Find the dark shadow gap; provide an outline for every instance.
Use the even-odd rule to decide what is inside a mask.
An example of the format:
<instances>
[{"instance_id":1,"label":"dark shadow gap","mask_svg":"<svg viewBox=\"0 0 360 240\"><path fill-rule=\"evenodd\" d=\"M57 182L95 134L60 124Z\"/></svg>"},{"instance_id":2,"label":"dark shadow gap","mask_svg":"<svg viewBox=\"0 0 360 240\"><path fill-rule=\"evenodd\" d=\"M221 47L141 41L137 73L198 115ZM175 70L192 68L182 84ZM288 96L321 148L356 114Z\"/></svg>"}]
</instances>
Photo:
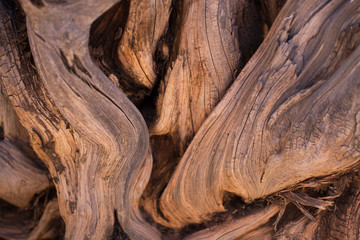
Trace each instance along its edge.
<instances>
[{"instance_id":1,"label":"dark shadow gap","mask_svg":"<svg viewBox=\"0 0 360 240\"><path fill-rule=\"evenodd\" d=\"M114 209L114 228L113 233L110 239L113 240L130 240L130 239L127 235L123 230L118 220L117 213L116 209L115 211Z\"/></svg>"},{"instance_id":2,"label":"dark shadow gap","mask_svg":"<svg viewBox=\"0 0 360 240\"><path fill-rule=\"evenodd\" d=\"M92 58L97 65L108 77L116 86L120 88L138 108L144 97L150 95L150 92L144 87L135 83L130 76L128 76L122 68L122 65L118 57L118 48L128 17L130 5L130 1L120 1L108 10L97 19L93 23L90 30L89 51Z\"/></svg>"}]
</instances>

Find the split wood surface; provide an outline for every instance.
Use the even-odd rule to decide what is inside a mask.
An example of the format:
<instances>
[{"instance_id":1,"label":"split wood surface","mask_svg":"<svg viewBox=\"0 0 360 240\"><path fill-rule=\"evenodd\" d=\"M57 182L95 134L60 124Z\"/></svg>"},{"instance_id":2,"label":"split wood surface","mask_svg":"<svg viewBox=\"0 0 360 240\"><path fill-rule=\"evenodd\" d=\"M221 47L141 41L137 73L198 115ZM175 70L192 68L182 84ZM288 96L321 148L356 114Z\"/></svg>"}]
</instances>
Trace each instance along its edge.
<instances>
[{"instance_id":1,"label":"split wood surface","mask_svg":"<svg viewBox=\"0 0 360 240\"><path fill-rule=\"evenodd\" d=\"M0 237L7 239L50 239L61 235L56 227L62 217L65 225L65 239L324 239L337 238L352 239L359 236L359 200L360 182L358 174L360 154L360 1L339 0L267 1L235 0L179 1L161 0L75 0L20 0L19 4L11 1L0 2L0 78L2 93L0 97L0 197L15 209L0 213ZM56 188L56 196L40 204L42 195ZM41 214L35 217L29 209L42 204ZM28 221L17 221L21 212Z\"/></svg>"}]
</instances>

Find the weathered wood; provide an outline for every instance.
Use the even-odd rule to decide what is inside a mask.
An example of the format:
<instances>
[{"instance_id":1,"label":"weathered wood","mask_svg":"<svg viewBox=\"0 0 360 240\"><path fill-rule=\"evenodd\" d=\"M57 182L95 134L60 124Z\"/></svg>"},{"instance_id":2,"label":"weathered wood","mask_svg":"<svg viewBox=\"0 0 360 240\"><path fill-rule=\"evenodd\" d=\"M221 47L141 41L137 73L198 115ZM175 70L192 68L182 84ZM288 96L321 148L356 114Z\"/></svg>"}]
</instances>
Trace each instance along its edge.
<instances>
[{"instance_id":1,"label":"weathered wood","mask_svg":"<svg viewBox=\"0 0 360 240\"><path fill-rule=\"evenodd\" d=\"M359 176L357 175L353 181L351 181L345 192L342 197L338 198L335 203L335 208L331 211L322 212L317 224L317 229L313 233L313 238L322 239L355 239L359 237L359 219L360 215L359 210L360 199Z\"/></svg>"},{"instance_id":2,"label":"weathered wood","mask_svg":"<svg viewBox=\"0 0 360 240\"><path fill-rule=\"evenodd\" d=\"M299 220L294 222L291 222L284 227L283 231L277 233L273 238L273 239L284 240L288 239L290 237L294 239L299 239L310 240L315 238L315 234L314 234L318 226L318 221L314 222L308 221L310 220L305 217L304 217Z\"/></svg>"},{"instance_id":3,"label":"weathered wood","mask_svg":"<svg viewBox=\"0 0 360 240\"><path fill-rule=\"evenodd\" d=\"M239 195L248 203L254 200L294 186L298 183L312 177L318 177L349 170L360 158L358 146L359 98L359 65L360 59L359 36L355 37L353 33L359 30L359 1L350 2L349 1L289 1L284 7L262 45L241 73L232 87L202 126L184 155L161 198L161 210L168 220L167 227L180 228L189 223L198 223L208 219L213 212L225 211L222 203L224 194L230 192Z\"/></svg>"},{"instance_id":4,"label":"weathered wood","mask_svg":"<svg viewBox=\"0 0 360 240\"><path fill-rule=\"evenodd\" d=\"M248 35L239 33L250 31L247 25L258 24L261 29L259 20L256 15L252 2L240 0L231 2L216 0L209 1L182 1L179 7L181 11L177 25L178 29L171 61L171 65L160 87L160 93L157 106L159 120L150 128L151 135L161 135L170 134L182 154L203 122L224 94L226 90L235 78L239 69L246 60L243 55L254 52L258 46L250 41L257 38L261 42L261 30L259 30L259 36L249 39ZM255 26L252 33L257 34ZM242 45L241 50L239 47L240 41ZM249 16L251 12L255 16ZM249 41L248 45L244 43Z\"/></svg>"},{"instance_id":5,"label":"weathered wood","mask_svg":"<svg viewBox=\"0 0 360 240\"><path fill-rule=\"evenodd\" d=\"M55 227L58 222L58 219L60 216L59 208L57 199L53 199L48 203L47 204L43 214L41 217L39 222L26 239L30 240L47 239L55 238L58 236L57 229Z\"/></svg>"},{"instance_id":6,"label":"weathered wood","mask_svg":"<svg viewBox=\"0 0 360 240\"><path fill-rule=\"evenodd\" d=\"M240 237L257 229L258 227L263 225L268 222L270 218L274 216L279 210L279 207L275 205L270 206L270 207L248 213L248 215L244 217L234 221L228 222L224 225L218 225L211 229L206 229L195 233L185 238L187 240L194 239L192 240L208 239L206 240L215 239L219 240L230 239L235 239Z\"/></svg>"},{"instance_id":7,"label":"weathered wood","mask_svg":"<svg viewBox=\"0 0 360 240\"><path fill-rule=\"evenodd\" d=\"M46 171L40 168L19 149L14 143L7 139L0 142L0 198L1 198L14 205L20 207L24 207L28 206L34 195L42 191L50 186L50 182Z\"/></svg>"},{"instance_id":8,"label":"weathered wood","mask_svg":"<svg viewBox=\"0 0 360 240\"><path fill-rule=\"evenodd\" d=\"M263 1L258 1L258 4L261 6L260 11L261 17L263 18L264 26L264 32L266 32L266 34L274 22L278 14L282 8L286 1L287 0L261 0Z\"/></svg>"},{"instance_id":9,"label":"weathered wood","mask_svg":"<svg viewBox=\"0 0 360 240\"><path fill-rule=\"evenodd\" d=\"M156 59L156 51L162 51L163 46L159 43L160 37L165 35L168 25L172 1L168 0L164 1L155 0L147 1L132 0L134 1L121 1L115 5L102 16L93 23L90 39L91 54L97 61L99 66L123 91L131 100L134 104L141 104L144 98L150 95L155 83L157 82L159 69L157 68Z\"/></svg>"},{"instance_id":10,"label":"weathered wood","mask_svg":"<svg viewBox=\"0 0 360 240\"><path fill-rule=\"evenodd\" d=\"M301 218L295 221L289 222L284 222L285 226L280 231L273 235L273 239L286 239L290 238L301 239L356 239L359 237L359 180L359 174L352 174L350 179L335 179L338 181L332 185L334 188L342 191L341 196L335 200L335 207L319 213L316 217L316 221L312 222L305 218ZM350 176L344 176L348 178Z\"/></svg>"},{"instance_id":11,"label":"weathered wood","mask_svg":"<svg viewBox=\"0 0 360 240\"><path fill-rule=\"evenodd\" d=\"M311 239L352 238L358 235L357 191L360 184L355 173L359 165L360 77L360 2L344 0L289 1L278 16L283 0L252 1L248 0L162 1L79 0L73 1L21 0L26 13L29 38L35 66L21 29L1 4L12 4L8 1L0 2L0 74L2 90L8 97L21 122L13 121L17 117L9 106L0 101L0 122L6 138L0 145L0 163L11 163L1 168L0 175L7 176L14 171L13 178L1 177L0 194L17 206L25 207L42 187L38 187L46 173L37 174L36 164L19 143L30 137L31 147L47 166L59 196L48 204L41 219L25 209L9 209L0 220L0 236L11 239L55 238L57 234L53 225L60 213L66 224L66 239L288 239ZM16 185L24 179L36 183L20 197ZM8 178L16 184L1 189ZM253 57L253 52L264 37L265 41ZM147 121L151 135L150 142L147 128L143 116ZM19 130L22 124L29 134ZM15 222L23 214L24 221ZM244 69L239 72L250 57ZM142 116L133 103L141 110Z\"/></svg>"},{"instance_id":12,"label":"weathered wood","mask_svg":"<svg viewBox=\"0 0 360 240\"><path fill-rule=\"evenodd\" d=\"M138 239L157 238L157 231L146 225L138 209L138 201L151 170L151 155L149 150L148 137L145 123L138 111L126 97L96 66L91 60L88 49L88 42L91 23L116 1L99 2L95 1L57 2L37 2L21 1L28 18L27 27L30 43L41 81L32 76L28 79L21 79L18 73L24 70L15 67L19 57L10 49L10 57L5 61L4 72L9 73L1 80L4 87L24 125L32 135L32 144L39 157L46 163L55 182L59 198L60 211L66 225L66 239L103 239L112 235L115 214L122 228L131 238ZM13 44L8 38L5 46ZM78 14L72 17L74 11Z\"/></svg>"},{"instance_id":13,"label":"weathered wood","mask_svg":"<svg viewBox=\"0 0 360 240\"><path fill-rule=\"evenodd\" d=\"M34 195L42 191L50 186L50 182L48 176L48 172L40 167L36 162L32 160L30 156L26 154L29 142L27 133L20 123L17 116L12 107L4 95L0 93L0 122L1 128L0 151L0 198L18 207L24 207L28 206Z\"/></svg>"},{"instance_id":14,"label":"weathered wood","mask_svg":"<svg viewBox=\"0 0 360 240\"><path fill-rule=\"evenodd\" d=\"M26 131L21 124L16 114L13 109L12 105L9 102L6 96L3 95L3 93L0 93L0 120L1 134L0 138L1 140L5 138L10 139L21 142L24 144L28 144L29 142L29 137Z\"/></svg>"},{"instance_id":15,"label":"weathered wood","mask_svg":"<svg viewBox=\"0 0 360 240\"><path fill-rule=\"evenodd\" d=\"M120 66L129 77L138 85L152 90L157 79L157 72L155 60L155 53L161 36L164 35L167 28L171 10L172 0L150 0L146 1L140 0L132 0L130 2L128 18L118 48L118 55L120 62Z\"/></svg>"},{"instance_id":16,"label":"weathered wood","mask_svg":"<svg viewBox=\"0 0 360 240\"><path fill-rule=\"evenodd\" d=\"M39 220L37 218L35 215L29 215L28 212L30 211L22 211L18 209L15 214L3 213L0 220L0 235L1 239L12 240L28 240L51 239L57 239L59 236L59 231L61 231L61 217L59 211L58 202L56 198L48 202Z\"/></svg>"},{"instance_id":17,"label":"weathered wood","mask_svg":"<svg viewBox=\"0 0 360 240\"><path fill-rule=\"evenodd\" d=\"M154 166L150 182L144 194L143 206L148 213L159 222L163 221L158 211L159 196L165 187L176 166L178 157L182 155L195 134L205 119L225 93L229 86L236 77L239 70L253 53L261 42L262 38L262 29L260 19L252 1L242 0L230 1L213 0L209 1L178 1L175 10L178 14L173 23L172 27L177 29L170 58L170 65L160 84L157 102L157 120L149 129L151 135L154 155Z\"/></svg>"},{"instance_id":18,"label":"weathered wood","mask_svg":"<svg viewBox=\"0 0 360 240\"><path fill-rule=\"evenodd\" d=\"M16 28L16 24L7 12L1 7L1 35L1 63L0 67L2 88L4 92L8 97L21 121L30 135L32 147L42 161L46 164L55 185L60 193L64 189L65 196L59 193L59 207L63 217L71 210L70 205L76 201L75 191L74 194L71 189L75 188L77 181L73 181L66 180L66 178L73 179L72 175L74 170L71 166L74 158L76 157L76 147L74 143L74 139L69 137L73 136L73 132L67 124L50 98L31 63L32 62L31 55L27 54L26 50L28 50L26 45L27 39L22 39L21 34L24 30ZM58 154L55 149L61 149Z\"/></svg>"}]
</instances>

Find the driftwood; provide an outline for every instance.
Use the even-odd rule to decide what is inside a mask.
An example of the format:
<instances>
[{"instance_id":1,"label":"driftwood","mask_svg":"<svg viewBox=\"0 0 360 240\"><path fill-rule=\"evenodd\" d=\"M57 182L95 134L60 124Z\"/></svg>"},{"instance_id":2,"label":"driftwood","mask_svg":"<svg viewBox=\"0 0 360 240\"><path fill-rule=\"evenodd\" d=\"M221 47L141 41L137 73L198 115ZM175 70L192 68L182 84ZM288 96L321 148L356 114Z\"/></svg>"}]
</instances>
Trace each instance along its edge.
<instances>
[{"instance_id":1,"label":"driftwood","mask_svg":"<svg viewBox=\"0 0 360 240\"><path fill-rule=\"evenodd\" d=\"M0 210L0 237L7 239L46 239L64 236L68 239L327 239L335 238L352 239L358 237L358 214L360 138L360 1L336 0L273 1L223 0L192 1L90 0L22 0L18 2L7 0L0 4L0 76L2 92L0 107L0 197L7 202ZM16 210L29 220L15 223L19 216ZM61 233L61 227L60 214L65 224L65 233Z\"/></svg>"}]
</instances>

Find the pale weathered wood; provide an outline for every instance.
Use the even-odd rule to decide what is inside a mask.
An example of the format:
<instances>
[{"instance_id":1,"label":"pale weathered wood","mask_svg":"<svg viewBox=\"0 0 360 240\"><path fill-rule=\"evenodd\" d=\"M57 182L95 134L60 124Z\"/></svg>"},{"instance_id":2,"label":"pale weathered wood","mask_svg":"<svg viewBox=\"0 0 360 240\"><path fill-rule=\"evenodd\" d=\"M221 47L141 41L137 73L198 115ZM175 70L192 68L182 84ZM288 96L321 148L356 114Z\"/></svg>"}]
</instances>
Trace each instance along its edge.
<instances>
[{"instance_id":1,"label":"pale weathered wood","mask_svg":"<svg viewBox=\"0 0 360 240\"><path fill-rule=\"evenodd\" d=\"M251 51L250 46L254 52L257 46L248 45L244 44L247 36L239 33L242 29L247 30L246 25L256 24L256 16L248 16L249 12L254 6L250 2L241 0L229 1L213 0L209 1L180 1L181 15L177 25L178 29L170 66L160 87L160 94L157 104L158 118L156 122L150 129L151 135L161 135L170 134L182 154L203 122L224 94L226 90L235 78L238 71L246 59L241 55ZM241 50L239 46L239 40L243 45Z\"/></svg>"},{"instance_id":2,"label":"pale weathered wood","mask_svg":"<svg viewBox=\"0 0 360 240\"><path fill-rule=\"evenodd\" d=\"M244 217L234 221L226 222L226 224L222 225L221 224L211 229L206 229L195 233L185 238L187 240L192 240L190 239L197 240L204 239L208 240L213 239L221 240L228 239L235 239L244 235L254 230L268 222L270 218L274 216L279 210L279 206L273 205L263 209L259 210L250 212Z\"/></svg>"},{"instance_id":3,"label":"pale weathered wood","mask_svg":"<svg viewBox=\"0 0 360 240\"><path fill-rule=\"evenodd\" d=\"M261 23L253 2L245 0L228 1L212 0L210 1L179 1L176 6L177 18L173 26L176 30L175 38L168 68L164 78L160 84L157 102L157 117L154 124L150 126L149 130L152 137L152 143L154 155L154 167L149 185L144 194L144 200L142 204L147 212L162 223L163 218L158 215L158 197L165 187L177 163L177 158L181 156L207 116L213 109L237 75L239 70L256 49L262 40Z\"/></svg>"},{"instance_id":4,"label":"pale weathered wood","mask_svg":"<svg viewBox=\"0 0 360 240\"><path fill-rule=\"evenodd\" d=\"M28 18L27 24L30 43L34 57L42 82L36 82L32 79L21 79L16 65L17 52L11 52L3 67L8 74L2 80L3 85L24 125L31 134L33 147L41 159L47 164L58 191L60 211L66 225L66 239L103 239L111 236L114 226L114 216L116 216L126 234L135 239L157 239L157 231L146 225L139 212L137 203L151 170L151 155L149 151L148 137L145 123L137 110L125 96L96 66L91 60L88 49L88 42L91 23L116 1L108 1L42 2L38 4L27 1L21 1ZM9 38L4 46L13 44ZM37 83L40 88L32 92ZM29 110L29 100L32 108ZM36 76L29 76L37 80ZM74 11L77 15L73 16Z\"/></svg>"},{"instance_id":5,"label":"pale weathered wood","mask_svg":"<svg viewBox=\"0 0 360 240\"><path fill-rule=\"evenodd\" d=\"M36 159L30 159L34 157L29 150L29 137L26 131L20 123L18 118L12 106L4 95L0 92L0 178L0 198L18 207L27 207L35 194L39 193L50 186L48 172L37 164ZM4 46L1 46L0 53L0 58L3 59L4 50ZM1 29L4 29L4 21L1 24ZM1 45L4 44L3 37L0 41ZM10 21L5 24L10 24ZM0 14L5 14L1 12Z\"/></svg>"},{"instance_id":6,"label":"pale weathered wood","mask_svg":"<svg viewBox=\"0 0 360 240\"><path fill-rule=\"evenodd\" d=\"M198 223L209 219L212 213L225 210L222 204L224 193L229 192L239 195L248 203L276 192L293 187L298 183L312 177L318 177L349 170L360 158L358 144L359 100L359 63L360 58L359 37L353 37L353 31L358 31L359 19L359 1L350 2L337 1L289 1L284 7L262 45L241 73L232 87L203 125L185 153L161 198L161 210L168 220L167 227L179 228L190 223Z\"/></svg>"},{"instance_id":7,"label":"pale weathered wood","mask_svg":"<svg viewBox=\"0 0 360 240\"><path fill-rule=\"evenodd\" d=\"M55 238L57 234L52 222L57 220L60 212L66 224L66 239L305 239L357 238L358 233L358 182L356 173L359 165L360 77L360 2L344 0L289 1L278 16L283 0L252 1L248 0L229 1L217 0L198 1L84 0L69 1L21 0L28 19L27 26L35 67L19 26L11 12L3 11L2 3L12 5L10 1L0 2L0 75L3 92L7 95L22 123L12 122L13 116L0 109L0 121L6 122L4 142L0 142L0 159L17 166L2 168L0 174L14 172L14 183L34 176L32 159L19 143L28 136L15 130L23 124L28 133L33 150L46 165L56 188L58 198L49 202L40 221L30 221L32 213L23 209L4 211L4 217L0 219L0 236L11 239L28 239ZM3 191L8 199L21 193L13 185ZM27 191L26 202L30 202L36 188ZM251 56L264 36L265 40L256 54ZM28 181L41 181L39 175ZM25 220L16 222L22 213ZM151 133L149 137L143 115ZM242 66L253 56L242 71ZM15 137L7 137L11 131Z\"/></svg>"}]
</instances>

